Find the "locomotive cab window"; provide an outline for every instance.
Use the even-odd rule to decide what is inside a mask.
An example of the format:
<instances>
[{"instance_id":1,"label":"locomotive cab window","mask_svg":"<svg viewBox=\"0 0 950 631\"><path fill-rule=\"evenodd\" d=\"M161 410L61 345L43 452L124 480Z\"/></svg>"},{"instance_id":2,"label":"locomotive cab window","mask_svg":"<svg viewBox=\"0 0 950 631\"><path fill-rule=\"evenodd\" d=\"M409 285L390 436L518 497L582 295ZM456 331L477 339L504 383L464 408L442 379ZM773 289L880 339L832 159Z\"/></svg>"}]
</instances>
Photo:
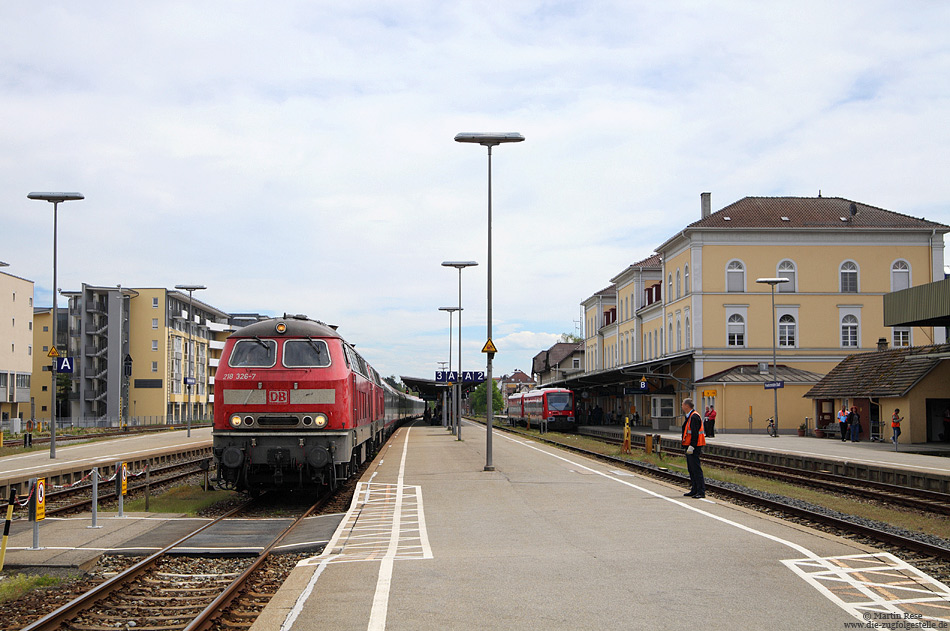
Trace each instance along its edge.
<instances>
[{"instance_id":1,"label":"locomotive cab window","mask_svg":"<svg viewBox=\"0 0 950 631\"><path fill-rule=\"evenodd\" d=\"M270 339L262 340L258 338L238 340L234 345L229 360L229 367L273 367L276 363L276 342Z\"/></svg>"},{"instance_id":2,"label":"locomotive cab window","mask_svg":"<svg viewBox=\"0 0 950 631\"><path fill-rule=\"evenodd\" d=\"M325 341L317 339L307 339L301 340L289 339L285 341L282 360L285 367L325 367L330 366L330 355Z\"/></svg>"},{"instance_id":3,"label":"locomotive cab window","mask_svg":"<svg viewBox=\"0 0 950 631\"><path fill-rule=\"evenodd\" d=\"M548 406L551 411L566 411L571 409L571 394L567 393L552 393L548 395Z\"/></svg>"}]
</instances>

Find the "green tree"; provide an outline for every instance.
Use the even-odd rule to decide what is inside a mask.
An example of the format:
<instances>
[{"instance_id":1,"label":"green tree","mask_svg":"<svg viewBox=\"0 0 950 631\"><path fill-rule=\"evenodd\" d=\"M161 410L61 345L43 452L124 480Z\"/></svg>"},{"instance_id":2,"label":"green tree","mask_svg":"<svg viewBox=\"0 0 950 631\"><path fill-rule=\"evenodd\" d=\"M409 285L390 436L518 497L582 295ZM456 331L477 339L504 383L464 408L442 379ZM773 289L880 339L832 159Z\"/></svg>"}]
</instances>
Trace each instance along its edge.
<instances>
[{"instance_id":1,"label":"green tree","mask_svg":"<svg viewBox=\"0 0 950 631\"><path fill-rule=\"evenodd\" d=\"M562 333L559 338L559 342L566 343L579 343L583 341L583 338L576 334L572 333Z\"/></svg>"},{"instance_id":2,"label":"green tree","mask_svg":"<svg viewBox=\"0 0 950 631\"><path fill-rule=\"evenodd\" d=\"M470 396L473 411L477 415L485 415L487 406L487 382L483 382L477 386ZM502 394L498 389L497 385L492 379L492 390L493 412L497 413L504 408L504 399Z\"/></svg>"}]
</instances>

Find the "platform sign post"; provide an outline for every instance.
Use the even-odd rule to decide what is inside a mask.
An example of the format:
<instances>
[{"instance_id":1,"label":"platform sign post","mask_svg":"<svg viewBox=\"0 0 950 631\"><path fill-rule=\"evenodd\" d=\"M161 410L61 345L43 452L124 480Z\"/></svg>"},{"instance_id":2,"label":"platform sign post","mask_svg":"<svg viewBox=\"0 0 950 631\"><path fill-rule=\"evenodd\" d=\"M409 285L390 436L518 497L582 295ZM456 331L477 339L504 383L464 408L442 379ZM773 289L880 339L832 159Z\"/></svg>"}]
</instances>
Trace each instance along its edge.
<instances>
[{"instance_id":1,"label":"platform sign post","mask_svg":"<svg viewBox=\"0 0 950 631\"><path fill-rule=\"evenodd\" d=\"M97 525L98 494L98 489L99 475L98 468L93 468L91 473L92 483L92 498L91 502L92 518L92 524L86 527L96 529L102 527Z\"/></svg>"},{"instance_id":2,"label":"platform sign post","mask_svg":"<svg viewBox=\"0 0 950 631\"><path fill-rule=\"evenodd\" d=\"M33 546L29 549L34 550L41 549L39 545L39 522L45 519L45 479L41 478L35 478L31 480L32 490L29 513L29 517L33 524Z\"/></svg>"},{"instance_id":3,"label":"platform sign post","mask_svg":"<svg viewBox=\"0 0 950 631\"><path fill-rule=\"evenodd\" d=\"M116 493L118 497L118 517L124 517L124 497L127 492L127 464L124 462L116 462Z\"/></svg>"}]
</instances>

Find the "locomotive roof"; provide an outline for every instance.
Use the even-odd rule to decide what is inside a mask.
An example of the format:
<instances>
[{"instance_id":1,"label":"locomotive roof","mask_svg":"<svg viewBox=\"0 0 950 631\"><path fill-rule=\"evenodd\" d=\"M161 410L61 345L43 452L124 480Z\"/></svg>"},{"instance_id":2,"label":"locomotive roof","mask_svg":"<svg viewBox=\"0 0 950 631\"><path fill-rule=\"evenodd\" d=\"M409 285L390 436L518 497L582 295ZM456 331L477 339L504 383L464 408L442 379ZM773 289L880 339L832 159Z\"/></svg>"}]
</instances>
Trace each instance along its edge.
<instances>
[{"instance_id":1,"label":"locomotive roof","mask_svg":"<svg viewBox=\"0 0 950 631\"><path fill-rule=\"evenodd\" d=\"M341 338L334 328L322 322L311 320L302 316L286 316L282 318L274 318L257 322L246 326L233 333L230 337L238 338L243 337L318 337ZM286 324L286 331L279 334L276 329L279 323Z\"/></svg>"}]
</instances>

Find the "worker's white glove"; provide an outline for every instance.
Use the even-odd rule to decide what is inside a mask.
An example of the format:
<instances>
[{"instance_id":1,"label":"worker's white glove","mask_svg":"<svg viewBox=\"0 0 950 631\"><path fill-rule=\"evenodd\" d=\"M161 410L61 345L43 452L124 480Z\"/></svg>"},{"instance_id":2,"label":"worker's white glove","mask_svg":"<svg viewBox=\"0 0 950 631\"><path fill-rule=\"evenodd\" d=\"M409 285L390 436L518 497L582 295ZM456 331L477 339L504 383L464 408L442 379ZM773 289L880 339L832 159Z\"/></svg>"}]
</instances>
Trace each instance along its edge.
<instances>
[{"instance_id":1,"label":"worker's white glove","mask_svg":"<svg viewBox=\"0 0 950 631\"><path fill-rule=\"evenodd\" d=\"M692 446L688 446L686 453L688 455L692 455L694 451L694 447Z\"/></svg>"}]
</instances>

